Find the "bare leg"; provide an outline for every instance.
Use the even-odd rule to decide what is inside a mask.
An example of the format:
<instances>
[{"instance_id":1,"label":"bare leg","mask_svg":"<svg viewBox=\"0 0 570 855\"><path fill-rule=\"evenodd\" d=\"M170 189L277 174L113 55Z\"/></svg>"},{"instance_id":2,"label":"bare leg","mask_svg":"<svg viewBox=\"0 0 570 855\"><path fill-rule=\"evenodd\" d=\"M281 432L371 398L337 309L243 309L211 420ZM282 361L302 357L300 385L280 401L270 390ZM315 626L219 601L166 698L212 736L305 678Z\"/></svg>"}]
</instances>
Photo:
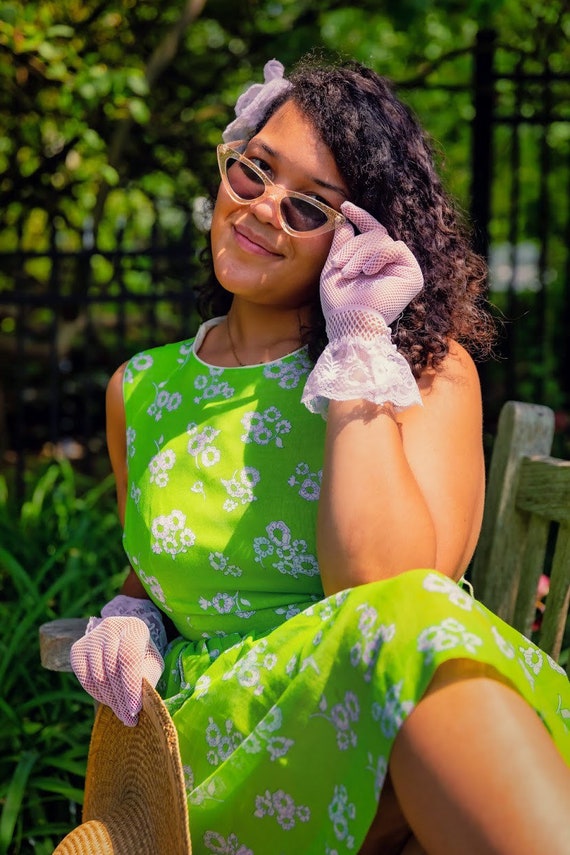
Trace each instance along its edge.
<instances>
[{"instance_id":1,"label":"bare leg","mask_svg":"<svg viewBox=\"0 0 570 855\"><path fill-rule=\"evenodd\" d=\"M403 848L412 836L412 832L409 825L402 812L396 797L390 776L388 775L382 790L376 815L363 844L359 850L358 855L398 855L407 850Z\"/></svg>"},{"instance_id":2,"label":"bare leg","mask_svg":"<svg viewBox=\"0 0 570 855\"><path fill-rule=\"evenodd\" d=\"M398 802L416 837L429 855L515 855L534 855L538 852L547 852L551 855L569 855L570 769L558 754L546 729L534 712L512 688L478 671L476 664L450 662L439 669L426 694L401 728L393 747L390 769Z\"/></svg>"}]
</instances>

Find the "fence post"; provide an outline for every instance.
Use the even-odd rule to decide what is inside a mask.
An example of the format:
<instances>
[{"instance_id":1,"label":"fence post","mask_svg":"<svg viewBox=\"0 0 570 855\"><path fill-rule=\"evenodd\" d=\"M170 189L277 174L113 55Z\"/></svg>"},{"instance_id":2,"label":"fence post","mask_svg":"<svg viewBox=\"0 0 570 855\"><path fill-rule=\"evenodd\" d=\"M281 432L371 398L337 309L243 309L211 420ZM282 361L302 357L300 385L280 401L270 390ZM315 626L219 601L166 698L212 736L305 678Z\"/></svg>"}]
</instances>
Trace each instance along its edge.
<instances>
[{"instance_id":1,"label":"fence post","mask_svg":"<svg viewBox=\"0 0 570 855\"><path fill-rule=\"evenodd\" d=\"M474 116L472 124L472 173L471 196L471 217L475 227L475 237L474 242L476 251L487 258L489 246L489 228L492 180L493 128L493 115L495 98L493 65L496 34L493 29L482 29L477 33L474 56L473 87Z\"/></svg>"}]
</instances>

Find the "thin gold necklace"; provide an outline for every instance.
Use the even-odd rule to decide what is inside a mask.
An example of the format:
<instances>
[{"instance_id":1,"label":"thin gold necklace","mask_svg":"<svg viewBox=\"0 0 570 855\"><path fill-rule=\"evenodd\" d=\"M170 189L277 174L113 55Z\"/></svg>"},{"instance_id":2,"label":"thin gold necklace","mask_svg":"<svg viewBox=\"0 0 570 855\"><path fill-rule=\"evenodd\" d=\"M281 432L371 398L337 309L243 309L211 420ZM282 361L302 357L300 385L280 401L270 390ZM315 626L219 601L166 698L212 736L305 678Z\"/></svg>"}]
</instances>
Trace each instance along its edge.
<instances>
[{"instance_id":1,"label":"thin gold necklace","mask_svg":"<svg viewBox=\"0 0 570 855\"><path fill-rule=\"evenodd\" d=\"M231 332L230 317L230 312L226 317L226 326L228 338L231 350L234 358L240 367L246 367L246 363L242 362L237 353L235 345L232 336ZM298 317L299 333L299 345L302 341L302 337L301 322L300 317Z\"/></svg>"},{"instance_id":2,"label":"thin gold necklace","mask_svg":"<svg viewBox=\"0 0 570 855\"><path fill-rule=\"evenodd\" d=\"M239 366L244 367L246 366L240 359L236 351L235 345L231 333L230 318L230 314L228 314L226 319L226 323L228 338L231 350L234 357Z\"/></svg>"}]
</instances>

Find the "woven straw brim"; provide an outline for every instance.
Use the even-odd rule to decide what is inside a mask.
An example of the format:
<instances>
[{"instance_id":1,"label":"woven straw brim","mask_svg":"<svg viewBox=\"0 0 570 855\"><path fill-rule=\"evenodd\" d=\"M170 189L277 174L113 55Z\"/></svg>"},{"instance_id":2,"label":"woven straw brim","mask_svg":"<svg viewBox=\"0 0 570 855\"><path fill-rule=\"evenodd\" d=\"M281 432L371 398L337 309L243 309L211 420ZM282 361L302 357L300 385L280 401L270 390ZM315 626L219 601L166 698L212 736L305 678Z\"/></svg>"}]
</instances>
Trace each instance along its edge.
<instances>
[{"instance_id":1,"label":"woven straw brim","mask_svg":"<svg viewBox=\"0 0 570 855\"><path fill-rule=\"evenodd\" d=\"M87 768L82 825L72 831L56 848L54 855L190 855L191 849L187 804L176 730L164 703L148 682L143 682L143 707L136 727L128 727L122 724L108 706L100 705L97 712L91 738Z\"/></svg>"}]
</instances>

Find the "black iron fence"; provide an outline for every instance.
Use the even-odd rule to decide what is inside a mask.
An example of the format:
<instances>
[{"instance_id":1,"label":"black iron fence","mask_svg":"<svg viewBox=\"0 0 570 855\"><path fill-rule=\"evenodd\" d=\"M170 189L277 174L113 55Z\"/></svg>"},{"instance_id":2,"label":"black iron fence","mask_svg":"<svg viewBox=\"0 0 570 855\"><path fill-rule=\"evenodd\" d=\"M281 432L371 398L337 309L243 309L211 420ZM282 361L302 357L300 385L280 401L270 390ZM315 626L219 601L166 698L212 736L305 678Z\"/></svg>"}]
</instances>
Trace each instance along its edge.
<instances>
[{"instance_id":1,"label":"black iron fence","mask_svg":"<svg viewBox=\"0 0 570 855\"><path fill-rule=\"evenodd\" d=\"M24 246L0 254L0 441L4 466L15 467L20 481L27 456L62 454L87 467L101 459L104 442L104 390L111 372L138 349L192 335L197 325L193 288L200 265L198 256L203 240L190 214L175 238L155 225L144 239L133 240L119 223L110 246L100 246L86 224L75 248L62 247L57 228L53 227L41 249ZM472 105L471 144L471 214L476 225L478 249L489 257L493 301L505 323L497 360L481 367L489 431L504 400L511 398L547 403L557 411L561 454L569 448L570 385L568 380L570 303L570 76L550 67L548 56L519 55L497 42L493 32L481 32L473 51L471 77L462 82L430 84L429 79L413 85L462 92Z\"/></svg>"},{"instance_id":2,"label":"black iron fence","mask_svg":"<svg viewBox=\"0 0 570 855\"><path fill-rule=\"evenodd\" d=\"M198 234L190 218L177 238L166 234L155 224L145 241L130 241L119 223L110 249L103 248L95 241L88 223L81 236L81 248L73 251L59 247L57 229L50 232L45 250L24 249L0 254L2 277L14 286L0 293L1 352L0 423L4 464L17 467L19 481L28 456L66 456L89 470L104 448L104 399L106 383L115 368L139 349L189 336L197 327L193 283L199 263L197 256Z\"/></svg>"}]
</instances>

